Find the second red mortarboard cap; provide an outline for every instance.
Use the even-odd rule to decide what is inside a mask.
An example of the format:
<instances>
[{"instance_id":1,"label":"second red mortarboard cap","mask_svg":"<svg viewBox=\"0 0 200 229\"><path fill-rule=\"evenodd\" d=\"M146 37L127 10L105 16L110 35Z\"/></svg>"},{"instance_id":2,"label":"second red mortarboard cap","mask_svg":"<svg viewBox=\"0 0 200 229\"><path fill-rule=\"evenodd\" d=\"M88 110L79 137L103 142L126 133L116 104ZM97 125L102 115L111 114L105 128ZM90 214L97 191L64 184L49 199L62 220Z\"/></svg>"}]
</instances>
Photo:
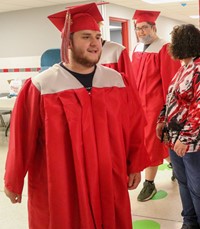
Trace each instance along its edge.
<instances>
[{"instance_id":1,"label":"second red mortarboard cap","mask_svg":"<svg viewBox=\"0 0 200 229\"><path fill-rule=\"evenodd\" d=\"M148 22L155 23L155 22L158 17L160 13L160 11L156 11L142 10L136 10L133 16L133 19L136 20L136 23L144 22Z\"/></svg>"}]
</instances>

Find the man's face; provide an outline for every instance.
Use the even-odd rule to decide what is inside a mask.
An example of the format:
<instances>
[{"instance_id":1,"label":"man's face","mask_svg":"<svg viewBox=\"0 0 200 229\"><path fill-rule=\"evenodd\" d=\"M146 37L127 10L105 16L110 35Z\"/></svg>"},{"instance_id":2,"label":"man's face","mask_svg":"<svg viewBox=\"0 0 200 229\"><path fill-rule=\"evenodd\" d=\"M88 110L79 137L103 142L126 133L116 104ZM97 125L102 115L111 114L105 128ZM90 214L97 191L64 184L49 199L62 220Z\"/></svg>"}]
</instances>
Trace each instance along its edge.
<instances>
[{"instance_id":1,"label":"man's face","mask_svg":"<svg viewBox=\"0 0 200 229\"><path fill-rule=\"evenodd\" d=\"M153 41L156 35L155 25L151 25L146 22L140 22L142 23L137 23L135 28L136 34L140 42L144 43L145 44L151 44Z\"/></svg>"},{"instance_id":2,"label":"man's face","mask_svg":"<svg viewBox=\"0 0 200 229\"><path fill-rule=\"evenodd\" d=\"M70 46L73 63L74 62L86 67L91 67L95 65L99 61L102 49L101 37L101 33L97 31L87 30L83 30L74 33L71 42Z\"/></svg>"}]
</instances>

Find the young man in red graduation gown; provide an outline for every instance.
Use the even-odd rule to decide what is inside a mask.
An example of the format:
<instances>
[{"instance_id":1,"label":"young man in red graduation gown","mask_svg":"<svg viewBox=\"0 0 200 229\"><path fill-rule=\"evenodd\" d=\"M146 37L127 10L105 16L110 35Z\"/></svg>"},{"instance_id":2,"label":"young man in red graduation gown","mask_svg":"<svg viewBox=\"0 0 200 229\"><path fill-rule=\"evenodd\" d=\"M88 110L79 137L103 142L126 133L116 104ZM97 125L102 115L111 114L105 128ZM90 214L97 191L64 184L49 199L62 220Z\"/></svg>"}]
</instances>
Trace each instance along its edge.
<instances>
[{"instance_id":1,"label":"young man in red graduation gown","mask_svg":"<svg viewBox=\"0 0 200 229\"><path fill-rule=\"evenodd\" d=\"M179 60L174 62L168 52L168 43L158 37L155 22L160 12L156 11L136 10L133 18L135 21L135 29L137 37L139 41L134 50L132 56L132 67L135 79L136 79L136 84L147 121L147 125L145 127L145 143L151 162L150 166L145 171L145 179L144 186L138 197L138 201L146 201L152 198L157 191L154 182L159 164L163 164L163 159L168 157L168 150L159 140L156 135L156 130L157 118L164 104L168 86L172 78L180 66Z\"/></svg>"},{"instance_id":2,"label":"young man in red graduation gown","mask_svg":"<svg viewBox=\"0 0 200 229\"><path fill-rule=\"evenodd\" d=\"M17 99L12 115L9 148L6 165L5 180L5 193L13 203L21 203L25 175L28 171L28 197L29 229L132 229L130 205L128 189L135 189L140 181L140 173L148 164L148 160L143 143L143 125L131 92L124 82L123 77L116 71L97 64L102 50L100 29L97 23L102 19L95 2L63 11L48 17L62 33L62 45L61 50L62 62L53 66L28 80L22 89Z\"/></svg>"}]
</instances>

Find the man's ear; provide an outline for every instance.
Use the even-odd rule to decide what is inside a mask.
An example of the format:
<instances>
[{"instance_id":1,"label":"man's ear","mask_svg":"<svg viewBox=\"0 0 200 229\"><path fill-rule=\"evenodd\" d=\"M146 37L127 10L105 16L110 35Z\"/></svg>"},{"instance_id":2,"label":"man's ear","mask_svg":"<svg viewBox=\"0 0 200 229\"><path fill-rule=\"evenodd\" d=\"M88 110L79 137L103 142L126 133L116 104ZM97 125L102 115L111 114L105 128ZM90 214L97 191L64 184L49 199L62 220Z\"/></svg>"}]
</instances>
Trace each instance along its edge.
<instances>
[{"instance_id":1,"label":"man's ear","mask_svg":"<svg viewBox=\"0 0 200 229\"><path fill-rule=\"evenodd\" d=\"M153 25L152 27L154 32L157 33L157 30L156 25Z\"/></svg>"},{"instance_id":2,"label":"man's ear","mask_svg":"<svg viewBox=\"0 0 200 229\"><path fill-rule=\"evenodd\" d=\"M70 49L72 48L72 40L71 39L69 40L68 49Z\"/></svg>"},{"instance_id":3,"label":"man's ear","mask_svg":"<svg viewBox=\"0 0 200 229\"><path fill-rule=\"evenodd\" d=\"M68 48L69 49L71 49L73 46L73 35L71 34L69 39Z\"/></svg>"}]
</instances>

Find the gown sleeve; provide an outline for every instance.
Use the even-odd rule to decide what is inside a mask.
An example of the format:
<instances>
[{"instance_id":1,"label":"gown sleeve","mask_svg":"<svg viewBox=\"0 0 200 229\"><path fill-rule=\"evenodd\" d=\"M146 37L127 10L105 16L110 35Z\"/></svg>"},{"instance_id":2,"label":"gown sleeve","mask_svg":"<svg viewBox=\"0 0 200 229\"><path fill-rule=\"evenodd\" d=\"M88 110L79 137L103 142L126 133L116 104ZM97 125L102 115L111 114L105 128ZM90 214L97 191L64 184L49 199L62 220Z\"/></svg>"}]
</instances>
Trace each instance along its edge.
<instances>
[{"instance_id":1,"label":"gown sleeve","mask_svg":"<svg viewBox=\"0 0 200 229\"><path fill-rule=\"evenodd\" d=\"M40 122L40 93L32 83L30 78L25 83L18 96L11 116L11 122L9 143L8 152L6 161L5 176L4 176L6 188L10 191L18 194L22 193L24 182L24 178L26 174L29 169L31 162L36 150L37 144L37 138L39 134Z\"/></svg>"},{"instance_id":2,"label":"gown sleeve","mask_svg":"<svg viewBox=\"0 0 200 229\"><path fill-rule=\"evenodd\" d=\"M136 109L139 109L140 111L140 116L144 116L142 118L144 119L144 123L146 126L146 120L144 112L142 108L141 102L136 84L134 74L133 76L133 71L131 62L126 49L124 49L121 54L118 63L118 67L119 71L122 75L124 79L126 86L128 86L131 90L132 98L133 98Z\"/></svg>"},{"instance_id":3,"label":"gown sleeve","mask_svg":"<svg viewBox=\"0 0 200 229\"><path fill-rule=\"evenodd\" d=\"M118 69L120 73L124 74L125 79L127 79L127 83L128 81L133 89L134 93L138 92L137 91L137 89L135 79L133 73L132 66L128 53L126 49L124 49L121 54L118 61Z\"/></svg>"},{"instance_id":4,"label":"gown sleeve","mask_svg":"<svg viewBox=\"0 0 200 229\"><path fill-rule=\"evenodd\" d=\"M144 128L146 124L146 121L142 107L134 98L134 93L132 93L132 91L130 87L129 88L129 95L130 95L129 99L130 123L130 128L129 126L130 131L130 135L128 151L127 160L127 174L140 172L150 165L150 159L148 154L146 148L144 141Z\"/></svg>"}]
</instances>

